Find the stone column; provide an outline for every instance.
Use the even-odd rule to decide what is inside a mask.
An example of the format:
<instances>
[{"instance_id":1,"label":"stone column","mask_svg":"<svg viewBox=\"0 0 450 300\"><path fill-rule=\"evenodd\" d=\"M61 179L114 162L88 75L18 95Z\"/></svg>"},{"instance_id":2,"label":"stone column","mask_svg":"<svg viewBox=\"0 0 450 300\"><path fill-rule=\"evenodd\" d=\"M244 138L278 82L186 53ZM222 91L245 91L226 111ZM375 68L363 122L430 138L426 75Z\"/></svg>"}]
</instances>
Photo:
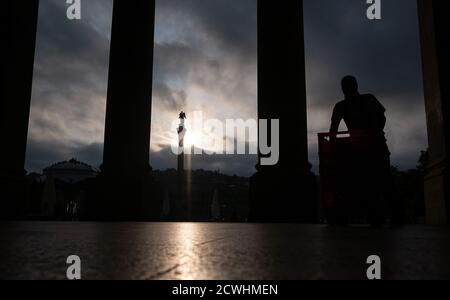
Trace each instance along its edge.
<instances>
[{"instance_id":1,"label":"stone column","mask_svg":"<svg viewBox=\"0 0 450 300\"><path fill-rule=\"evenodd\" d=\"M429 152L430 160L425 181L425 192L427 223L432 224L448 224L450 208L449 195L449 177L450 121L449 109L450 93L450 59L450 20L445 0L419 0L418 5L420 21L421 39L423 63L423 73L429 143Z\"/></svg>"},{"instance_id":2,"label":"stone column","mask_svg":"<svg viewBox=\"0 0 450 300\"><path fill-rule=\"evenodd\" d=\"M134 220L142 217L146 218L143 207L150 205L151 173L149 162L151 119L153 61L154 41L155 9L155 0L114 0L108 88L104 151L102 171L102 197L100 213L109 219L126 219Z\"/></svg>"},{"instance_id":3,"label":"stone column","mask_svg":"<svg viewBox=\"0 0 450 300\"><path fill-rule=\"evenodd\" d=\"M25 1L7 0L2 2L0 12L0 34L1 38L0 55L0 134L1 138L0 155L2 162L0 166L0 187L1 199L0 218L18 217L24 210L25 187L25 172L24 168L28 130L35 50L39 0L33 0Z\"/></svg>"},{"instance_id":4,"label":"stone column","mask_svg":"<svg viewBox=\"0 0 450 300\"><path fill-rule=\"evenodd\" d=\"M259 172L252 178L251 197L251 210L252 218L261 221L307 221L309 214L308 207L311 201L309 188L306 183L308 159L307 140L307 124L305 70L303 16L303 1L297 0L274 1L270 0L258 0L258 111L259 119L280 119L280 159L277 166L258 166Z\"/></svg>"}]
</instances>

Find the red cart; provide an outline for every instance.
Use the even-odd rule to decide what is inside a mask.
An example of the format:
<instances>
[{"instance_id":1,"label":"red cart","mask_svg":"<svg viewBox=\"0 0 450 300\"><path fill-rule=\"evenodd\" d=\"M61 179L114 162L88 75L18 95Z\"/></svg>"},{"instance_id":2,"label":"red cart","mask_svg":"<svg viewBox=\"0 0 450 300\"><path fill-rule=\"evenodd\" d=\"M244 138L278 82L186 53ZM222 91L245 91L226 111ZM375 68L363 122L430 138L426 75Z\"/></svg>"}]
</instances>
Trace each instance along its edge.
<instances>
[{"instance_id":1,"label":"red cart","mask_svg":"<svg viewBox=\"0 0 450 300\"><path fill-rule=\"evenodd\" d=\"M320 175L320 180L322 204L328 224L346 224L350 221L350 215L354 218L363 217L367 208L367 196L375 187L373 178L376 161L376 148L373 140L368 134L361 131L356 131L352 132L328 133L318 133L319 141Z\"/></svg>"}]
</instances>

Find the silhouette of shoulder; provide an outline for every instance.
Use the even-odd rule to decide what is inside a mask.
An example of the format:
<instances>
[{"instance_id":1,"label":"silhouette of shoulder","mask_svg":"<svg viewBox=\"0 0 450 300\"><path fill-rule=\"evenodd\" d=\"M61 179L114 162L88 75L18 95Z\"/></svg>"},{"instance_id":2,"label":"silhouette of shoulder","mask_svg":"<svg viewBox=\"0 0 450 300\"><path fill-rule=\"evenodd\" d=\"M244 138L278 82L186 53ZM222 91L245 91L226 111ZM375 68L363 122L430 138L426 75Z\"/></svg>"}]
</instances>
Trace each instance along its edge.
<instances>
[{"instance_id":1,"label":"silhouette of shoulder","mask_svg":"<svg viewBox=\"0 0 450 300\"><path fill-rule=\"evenodd\" d=\"M384 118L384 114L386 110L373 94L361 94L356 101L355 103L363 104L354 106L352 103L347 100L343 100L337 103L334 108L333 112L332 121L334 124L338 124L343 118L347 122L355 123L355 114L360 114L360 116L356 118L365 118L365 116L372 116L375 118L380 119ZM361 120L357 121L358 124Z\"/></svg>"},{"instance_id":2,"label":"silhouette of shoulder","mask_svg":"<svg viewBox=\"0 0 450 300\"><path fill-rule=\"evenodd\" d=\"M387 111L386 110L385 108L378 100L373 94L363 94L362 96L361 94L361 99L365 102L370 111L383 113Z\"/></svg>"}]
</instances>

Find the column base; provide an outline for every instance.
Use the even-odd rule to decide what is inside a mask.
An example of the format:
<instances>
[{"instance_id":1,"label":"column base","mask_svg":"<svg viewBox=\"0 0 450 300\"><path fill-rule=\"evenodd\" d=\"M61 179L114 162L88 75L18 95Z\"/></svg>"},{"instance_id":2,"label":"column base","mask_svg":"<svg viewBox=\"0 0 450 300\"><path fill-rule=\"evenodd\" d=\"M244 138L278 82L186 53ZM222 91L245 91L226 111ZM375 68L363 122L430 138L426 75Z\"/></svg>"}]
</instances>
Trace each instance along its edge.
<instances>
[{"instance_id":1,"label":"column base","mask_svg":"<svg viewBox=\"0 0 450 300\"><path fill-rule=\"evenodd\" d=\"M280 168L266 167L258 167L258 171L250 180L250 222L275 223L298 223L309 224L318 223L318 205L317 182L314 174L307 172L286 172Z\"/></svg>"},{"instance_id":2,"label":"column base","mask_svg":"<svg viewBox=\"0 0 450 300\"><path fill-rule=\"evenodd\" d=\"M19 220L23 220L27 218L27 215L30 210L29 195L29 184L27 178L23 175L5 175L0 173L0 220L6 221Z\"/></svg>"},{"instance_id":3,"label":"column base","mask_svg":"<svg viewBox=\"0 0 450 300\"><path fill-rule=\"evenodd\" d=\"M435 163L431 163L427 169L427 174L424 181L425 202L426 208L426 220L428 225L447 225L449 222L449 205L446 203L447 195L448 172L446 164L444 160L441 160Z\"/></svg>"}]
</instances>

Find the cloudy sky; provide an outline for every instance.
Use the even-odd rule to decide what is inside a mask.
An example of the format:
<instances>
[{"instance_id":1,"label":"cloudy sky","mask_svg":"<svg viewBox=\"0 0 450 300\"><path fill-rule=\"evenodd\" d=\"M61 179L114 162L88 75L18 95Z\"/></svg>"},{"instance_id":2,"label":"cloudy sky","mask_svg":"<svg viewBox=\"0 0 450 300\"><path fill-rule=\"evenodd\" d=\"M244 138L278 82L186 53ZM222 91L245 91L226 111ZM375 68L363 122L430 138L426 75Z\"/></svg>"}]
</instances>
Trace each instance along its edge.
<instances>
[{"instance_id":1,"label":"cloudy sky","mask_svg":"<svg viewBox=\"0 0 450 300\"><path fill-rule=\"evenodd\" d=\"M333 105L342 98L339 87L340 77L354 73L359 79L362 92L373 92L386 107L388 120L387 133L394 163L403 169L414 167L419 154L427 145L420 63L417 16L415 2L410 0L382 1L382 21L369 21L366 17L367 6L364 0L305 0L305 21L310 161L318 165L316 133L328 130ZM157 0L157 18L156 25L151 162L154 168L162 169L176 167L176 158L170 151L170 144L177 141L173 121L181 109L189 113L201 111L204 119L256 119L256 47L256 0ZM27 170L40 171L51 163L76 157L97 167L102 159L112 8L112 0L82 0L82 21L69 21L66 17L64 0L41 0L27 158ZM256 161L254 156L218 156L197 156L193 162L193 168L218 169L230 174L251 175ZM191 129L190 141L201 147L201 136L215 135L212 131L199 132ZM251 137L250 143L255 142L256 137Z\"/></svg>"}]
</instances>

